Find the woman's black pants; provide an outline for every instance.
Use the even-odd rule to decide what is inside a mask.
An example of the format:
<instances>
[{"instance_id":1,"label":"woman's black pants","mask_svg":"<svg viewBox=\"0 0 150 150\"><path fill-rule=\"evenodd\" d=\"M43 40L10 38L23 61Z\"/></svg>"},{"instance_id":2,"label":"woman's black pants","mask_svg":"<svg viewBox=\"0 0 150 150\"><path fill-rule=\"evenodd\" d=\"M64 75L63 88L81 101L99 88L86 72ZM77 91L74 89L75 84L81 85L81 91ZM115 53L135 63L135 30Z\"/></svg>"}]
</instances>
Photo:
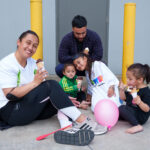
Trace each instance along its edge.
<instances>
[{"instance_id":1,"label":"woman's black pants","mask_svg":"<svg viewBox=\"0 0 150 150\"><path fill-rule=\"evenodd\" d=\"M1 118L6 122L11 125L24 125L29 123L33 121L34 120L40 119L44 119L49 118L57 113L57 110L65 108L72 106L74 106L60 86L56 81L52 80L47 80L49 81L45 81L31 91L23 97L18 100L20 101L9 101L5 107L1 108Z\"/></svg>"}]
</instances>

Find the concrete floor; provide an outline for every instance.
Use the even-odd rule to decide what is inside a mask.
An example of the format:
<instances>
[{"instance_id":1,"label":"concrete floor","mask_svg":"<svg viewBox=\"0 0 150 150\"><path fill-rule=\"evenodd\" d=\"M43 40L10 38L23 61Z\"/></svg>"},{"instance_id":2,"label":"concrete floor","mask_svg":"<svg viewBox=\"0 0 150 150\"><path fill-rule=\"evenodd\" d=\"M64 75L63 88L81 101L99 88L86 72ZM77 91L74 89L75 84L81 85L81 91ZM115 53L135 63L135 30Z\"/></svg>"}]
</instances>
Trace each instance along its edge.
<instances>
[{"instance_id":1,"label":"concrete floor","mask_svg":"<svg viewBox=\"0 0 150 150\"><path fill-rule=\"evenodd\" d=\"M127 122L119 121L118 122L112 129L112 130L107 133L103 135L95 136L94 140L87 146L78 146L64 145L55 143L54 138L53 140L53 135L48 136L47 138L41 141L36 141L36 137L37 137L44 134L49 133L60 128L56 116L46 120L35 121L28 125L19 127L13 127L7 130L1 131L0 132L0 150L62 150L60 149L67 150L79 150L77 149L86 150L149 150L150 142L150 118L149 120L144 126L144 131L136 134L131 135L124 132L126 129L130 127L130 126ZM94 116L90 110L90 108L87 110L81 110L84 114L93 118L94 118ZM54 78L52 77L52 79L56 79Z\"/></svg>"},{"instance_id":2,"label":"concrete floor","mask_svg":"<svg viewBox=\"0 0 150 150\"><path fill-rule=\"evenodd\" d=\"M54 138L53 140L53 135L48 136L46 139L40 141L36 141L36 137L37 137L44 134L49 133L59 128L59 124L55 115L54 117L46 120L35 121L32 123L28 125L19 127L13 127L7 130L1 131L0 132L0 150L62 150L60 149L67 150L75 150L79 149L86 150L149 150L150 142L150 121L147 122L144 126L144 131L136 134L131 135L124 132L126 129L130 127L130 125L126 122L118 121L118 122L112 129L112 130L107 133L103 135L95 136L94 140L87 146L76 146L64 145L55 143ZM83 113L91 117L94 117L90 110L84 111L82 110Z\"/></svg>"}]
</instances>

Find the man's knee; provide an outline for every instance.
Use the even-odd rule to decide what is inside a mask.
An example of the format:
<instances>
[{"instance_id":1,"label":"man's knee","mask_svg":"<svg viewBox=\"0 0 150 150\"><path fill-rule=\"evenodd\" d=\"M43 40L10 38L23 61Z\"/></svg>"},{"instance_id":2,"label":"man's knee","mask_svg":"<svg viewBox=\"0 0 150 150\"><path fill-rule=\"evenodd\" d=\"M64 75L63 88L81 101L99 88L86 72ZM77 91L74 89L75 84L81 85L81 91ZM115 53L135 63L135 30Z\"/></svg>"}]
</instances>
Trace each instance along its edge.
<instances>
[{"instance_id":1,"label":"man's knee","mask_svg":"<svg viewBox=\"0 0 150 150\"><path fill-rule=\"evenodd\" d=\"M61 78L63 77L63 75L62 71L64 67L64 64L60 64L56 66L55 69L56 74Z\"/></svg>"}]
</instances>

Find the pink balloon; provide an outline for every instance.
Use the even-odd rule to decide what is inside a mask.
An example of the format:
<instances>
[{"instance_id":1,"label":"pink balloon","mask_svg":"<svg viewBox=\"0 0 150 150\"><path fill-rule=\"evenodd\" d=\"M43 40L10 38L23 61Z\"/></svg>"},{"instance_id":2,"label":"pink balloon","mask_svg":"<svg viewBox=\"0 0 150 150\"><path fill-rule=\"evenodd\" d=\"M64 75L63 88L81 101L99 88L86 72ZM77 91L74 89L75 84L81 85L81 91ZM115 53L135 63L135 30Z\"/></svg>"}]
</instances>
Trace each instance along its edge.
<instances>
[{"instance_id":1,"label":"pink balloon","mask_svg":"<svg viewBox=\"0 0 150 150\"><path fill-rule=\"evenodd\" d=\"M104 100L100 100L96 105L94 110L94 114L96 119L98 123L104 126L106 126L110 129L112 127L117 123L119 115L119 111L117 105L112 101L108 99L102 99Z\"/></svg>"}]
</instances>

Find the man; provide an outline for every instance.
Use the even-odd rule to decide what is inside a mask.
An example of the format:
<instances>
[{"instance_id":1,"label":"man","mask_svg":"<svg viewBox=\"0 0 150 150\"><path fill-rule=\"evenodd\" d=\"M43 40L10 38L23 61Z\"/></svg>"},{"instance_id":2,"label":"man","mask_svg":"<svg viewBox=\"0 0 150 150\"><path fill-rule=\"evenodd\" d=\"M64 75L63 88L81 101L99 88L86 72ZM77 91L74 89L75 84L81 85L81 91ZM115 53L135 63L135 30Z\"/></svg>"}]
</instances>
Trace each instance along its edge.
<instances>
[{"instance_id":1,"label":"man","mask_svg":"<svg viewBox=\"0 0 150 150\"><path fill-rule=\"evenodd\" d=\"M83 52L89 55L89 57L93 60L101 60L103 55L103 51L101 39L97 33L91 30L87 29L87 21L85 17L78 15L74 17L72 21L72 32L69 33L64 36L61 42L59 47L58 58L60 63L55 69L56 73L60 78L63 76L62 71L65 63L70 62L72 62L72 57L76 54L82 52ZM85 73L80 71L77 71L77 75L82 76L84 76Z\"/></svg>"}]
</instances>

